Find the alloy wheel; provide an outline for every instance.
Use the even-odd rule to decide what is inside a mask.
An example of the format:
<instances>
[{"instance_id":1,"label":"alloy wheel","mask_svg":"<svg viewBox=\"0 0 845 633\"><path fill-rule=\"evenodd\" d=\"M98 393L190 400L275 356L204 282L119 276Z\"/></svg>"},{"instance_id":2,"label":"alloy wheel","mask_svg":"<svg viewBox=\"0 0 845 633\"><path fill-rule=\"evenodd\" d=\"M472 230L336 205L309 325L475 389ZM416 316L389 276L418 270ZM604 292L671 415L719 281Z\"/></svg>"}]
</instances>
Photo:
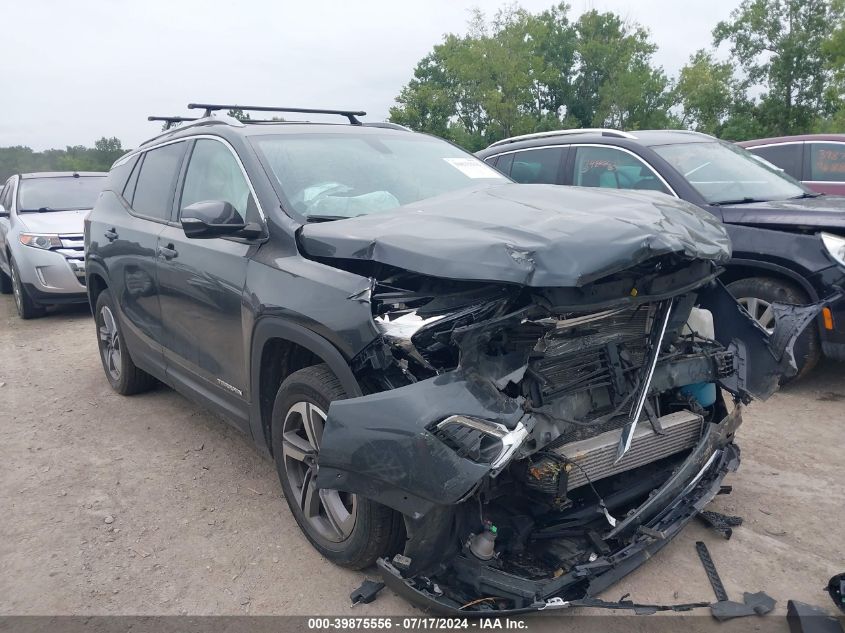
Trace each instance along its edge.
<instances>
[{"instance_id":1,"label":"alloy wheel","mask_svg":"<svg viewBox=\"0 0 845 633\"><path fill-rule=\"evenodd\" d=\"M113 314L108 306L102 306L100 313L100 317L98 325L98 330L100 342L100 347L105 367L112 379L116 382L120 380L122 355L120 340L116 323Z\"/></svg>"},{"instance_id":2,"label":"alloy wheel","mask_svg":"<svg viewBox=\"0 0 845 633\"><path fill-rule=\"evenodd\" d=\"M737 300L760 325L770 334L774 333L775 322L775 318L771 303L762 299L751 297L744 297Z\"/></svg>"},{"instance_id":3,"label":"alloy wheel","mask_svg":"<svg viewBox=\"0 0 845 633\"><path fill-rule=\"evenodd\" d=\"M301 400L292 405L286 414L282 428L282 446L284 469L297 505L312 528L322 537L331 542L338 543L347 539L353 531L357 515L357 495L326 489L318 489L316 485L317 461L326 415L316 404Z\"/></svg>"}]
</instances>

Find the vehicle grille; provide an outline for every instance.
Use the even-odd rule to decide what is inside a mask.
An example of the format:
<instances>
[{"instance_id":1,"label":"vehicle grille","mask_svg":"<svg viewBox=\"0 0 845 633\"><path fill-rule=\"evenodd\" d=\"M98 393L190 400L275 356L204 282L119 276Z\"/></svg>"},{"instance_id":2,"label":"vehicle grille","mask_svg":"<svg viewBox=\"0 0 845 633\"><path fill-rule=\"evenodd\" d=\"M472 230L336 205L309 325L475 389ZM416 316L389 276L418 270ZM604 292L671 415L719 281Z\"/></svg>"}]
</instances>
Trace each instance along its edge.
<instances>
[{"instance_id":1,"label":"vehicle grille","mask_svg":"<svg viewBox=\"0 0 845 633\"><path fill-rule=\"evenodd\" d=\"M631 447L618 463L614 463L622 430L621 428L605 432L590 438L563 445L553 450L581 467L571 469L568 474L568 489L574 489L588 483L587 475L592 482L648 464L693 447L700 438L703 421L703 417L688 411L681 411L663 416L659 419L662 431L659 436L648 422L642 420L635 431Z\"/></svg>"},{"instance_id":2,"label":"vehicle grille","mask_svg":"<svg viewBox=\"0 0 845 633\"><path fill-rule=\"evenodd\" d=\"M84 239L83 234L64 234L59 236L62 243L62 247L55 250L65 257L71 269L74 273L80 284L85 285Z\"/></svg>"}]
</instances>

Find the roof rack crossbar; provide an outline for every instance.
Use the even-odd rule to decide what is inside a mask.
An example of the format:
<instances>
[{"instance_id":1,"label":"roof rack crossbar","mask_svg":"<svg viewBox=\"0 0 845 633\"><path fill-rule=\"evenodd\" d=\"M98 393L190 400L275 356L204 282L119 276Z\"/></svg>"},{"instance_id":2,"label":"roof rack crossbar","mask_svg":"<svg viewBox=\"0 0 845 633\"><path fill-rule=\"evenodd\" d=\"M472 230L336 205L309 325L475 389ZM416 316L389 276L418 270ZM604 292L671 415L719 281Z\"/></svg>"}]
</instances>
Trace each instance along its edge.
<instances>
[{"instance_id":1,"label":"roof rack crossbar","mask_svg":"<svg viewBox=\"0 0 845 633\"><path fill-rule=\"evenodd\" d=\"M235 110L265 112L283 112L313 114L324 114L345 116L351 124L356 125L361 125L361 121L356 117L367 115L364 111L323 109L282 107L260 106L212 104L190 103L188 109L205 109L205 116L210 116L212 112L223 110Z\"/></svg>"},{"instance_id":2,"label":"roof rack crossbar","mask_svg":"<svg viewBox=\"0 0 845 633\"><path fill-rule=\"evenodd\" d=\"M540 132L522 135L509 138L498 141L490 145L490 147L499 146L524 140L564 135L585 134L591 133L622 138L635 139L634 135L624 131L606 128L573 128L569 129Z\"/></svg>"},{"instance_id":3,"label":"roof rack crossbar","mask_svg":"<svg viewBox=\"0 0 845 633\"><path fill-rule=\"evenodd\" d=\"M147 121L160 121L165 122L165 131L170 129L175 123L192 122L200 119L196 117L168 116L148 116Z\"/></svg>"}]
</instances>

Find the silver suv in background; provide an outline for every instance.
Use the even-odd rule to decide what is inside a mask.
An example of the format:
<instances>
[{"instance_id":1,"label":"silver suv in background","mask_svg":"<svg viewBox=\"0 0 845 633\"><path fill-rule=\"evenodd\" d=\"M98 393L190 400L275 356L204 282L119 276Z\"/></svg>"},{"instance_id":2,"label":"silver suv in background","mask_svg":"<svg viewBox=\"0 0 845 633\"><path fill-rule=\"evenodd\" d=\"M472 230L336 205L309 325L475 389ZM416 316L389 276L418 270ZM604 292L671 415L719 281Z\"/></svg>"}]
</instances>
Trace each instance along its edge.
<instances>
[{"instance_id":1,"label":"silver suv in background","mask_svg":"<svg viewBox=\"0 0 845 633\"><path fill-rule=\"evenodd\" d=\"M8 179L0 194L0 292L13 295L20 318L27 319L43 316L48 305L87 302L85 283L83 227L84 218L93 206L104 184L107 174L99 172L47 172L14 175Z\"/></svg>"}]
</instances>

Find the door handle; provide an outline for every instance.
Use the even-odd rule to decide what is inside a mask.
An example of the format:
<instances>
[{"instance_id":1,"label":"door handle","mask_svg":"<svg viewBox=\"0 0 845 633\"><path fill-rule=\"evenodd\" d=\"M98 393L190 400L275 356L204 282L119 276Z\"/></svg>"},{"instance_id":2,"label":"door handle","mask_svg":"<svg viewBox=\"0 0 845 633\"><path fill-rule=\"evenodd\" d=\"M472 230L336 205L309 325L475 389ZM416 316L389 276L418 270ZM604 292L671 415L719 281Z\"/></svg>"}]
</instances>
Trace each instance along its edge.
<instances>
[{"instance_id":1,"label":"door handle","mask_svg":"<svg viewBox=\"0 0 845 633\"><path fill-rule=\"evenodd\" d=\"M159 247L157 252L167 260L170 260L178 256L178 253L175 249L173 244L169 244L165 247Z\"/></svg>"},{"instance_id":2,"label":"door handle","mask_svg":"<svg viewBox=\"0 0 845 633\"><path fill-rule=\"evenodd\" d=\"M114 228L110 228L110 229L105 230L104 235L108 241L112 242L118 238L118 234Z\"/></svg>"}]
</instances>

